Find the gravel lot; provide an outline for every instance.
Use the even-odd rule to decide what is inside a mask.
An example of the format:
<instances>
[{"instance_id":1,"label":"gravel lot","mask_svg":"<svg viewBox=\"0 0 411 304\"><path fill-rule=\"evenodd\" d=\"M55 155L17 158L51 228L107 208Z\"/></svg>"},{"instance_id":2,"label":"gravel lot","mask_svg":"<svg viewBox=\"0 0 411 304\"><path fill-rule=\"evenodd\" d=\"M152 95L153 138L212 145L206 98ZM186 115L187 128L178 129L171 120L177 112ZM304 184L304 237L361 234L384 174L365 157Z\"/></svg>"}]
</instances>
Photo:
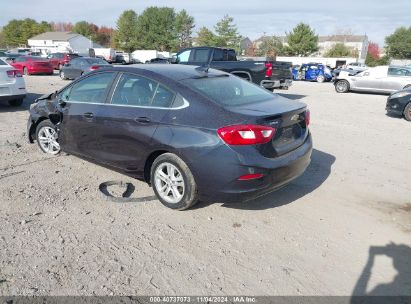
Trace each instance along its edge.
<instances>
[{"instance_id":1,"label":"gravel lot","mask_svg":"<svg viewBox=\"0 0 411 304\"><path fill-rule=\"evenodd\" d=\"M252 202L240 204L200 204L193 209L181 212L169 210L157 201L151 188L144 184L72 156L50 157L40 152L36 144L31 145L26 142L26 126L29 104L40 94L51 92L68 83L55 76L26 76L29 94L22 108L11 108L4 104L0 105L0 295L236 295L349 295L359 293L411 295L411 123L384 115L386 96L366 94L337 94L330 83L296 83L287 91L279 91L283 95L306 102L311 110L311 128L315 148L310 166L304 175L288 186L275 193ZM106 200L97 189L101 182L120 179L134 183L133 202L117 203Z\"/></svg>"}]
</instances>

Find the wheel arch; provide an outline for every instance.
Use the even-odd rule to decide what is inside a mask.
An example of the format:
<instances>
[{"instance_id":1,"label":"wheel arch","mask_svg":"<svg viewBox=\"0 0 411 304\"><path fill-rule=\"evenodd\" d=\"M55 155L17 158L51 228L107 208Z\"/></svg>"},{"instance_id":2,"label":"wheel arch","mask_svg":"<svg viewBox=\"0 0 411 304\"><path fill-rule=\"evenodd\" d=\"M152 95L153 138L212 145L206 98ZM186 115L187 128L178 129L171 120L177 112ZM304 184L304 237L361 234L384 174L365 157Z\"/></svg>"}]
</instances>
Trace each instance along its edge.
<instances>
[{"instance_id":1,"label":"wheel arch","mask_svg":"<svg viewBox=\"0 0 411 304\"><path fill-rule=\"evenodd\" d=\"M166 153L170 153L170 151L163 149L161 150L157 150L152 152L147 158L145 162L144 169L144 181L148 183L149 184L151 183L150 178L151 180L150 174L151 176L151 169L154 162L156 158L157 158L161 155Z\"/></svg>"}]
</instances>

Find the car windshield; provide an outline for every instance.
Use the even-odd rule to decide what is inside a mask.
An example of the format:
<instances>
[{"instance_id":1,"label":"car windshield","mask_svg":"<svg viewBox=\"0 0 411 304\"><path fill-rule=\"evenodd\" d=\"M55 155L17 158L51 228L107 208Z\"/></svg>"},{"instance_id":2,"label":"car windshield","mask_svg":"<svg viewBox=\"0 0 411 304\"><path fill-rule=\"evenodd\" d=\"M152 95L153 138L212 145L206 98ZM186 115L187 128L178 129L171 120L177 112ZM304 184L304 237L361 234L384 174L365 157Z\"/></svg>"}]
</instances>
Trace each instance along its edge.
<instances>
[{"instance_id":1,"label":"car windshield","mask_svg":"<svg viewBox=\"0 0 411 304\"><path fill-rule=\"evenodd\" d=\"M100 64L105 65L103 64L108 64L107 62L102 59L98 58L93 58L91 59L87 59L86 61L90 64Z\"/></svg>"},{"instance_id":2,"label":"car windshield","mask_svg":"<svg viewBox=\"0 0 411 304\"><path fill-rule=\"evenodd\" d=\"M209 77L193 78L182 80L184 84L203 95L220 104L226 106L236 106L246 104L253 104L268 100L273 98L273 94L270 92L258 86L234 76L225 75L221 75L216 77Z\"/></svg>"}]
</instances>

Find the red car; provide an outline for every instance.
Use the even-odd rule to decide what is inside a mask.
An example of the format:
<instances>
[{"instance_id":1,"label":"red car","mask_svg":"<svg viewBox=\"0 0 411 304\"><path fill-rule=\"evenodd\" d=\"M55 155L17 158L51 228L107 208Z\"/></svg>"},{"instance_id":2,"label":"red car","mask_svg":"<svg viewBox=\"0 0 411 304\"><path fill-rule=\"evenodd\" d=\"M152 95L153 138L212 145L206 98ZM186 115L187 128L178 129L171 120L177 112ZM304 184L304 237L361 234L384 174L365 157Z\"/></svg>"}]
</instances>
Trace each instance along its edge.
<instances>
[{"instance_id":1,"label":"red car","mask_svg":"<svg viewBox=\"0 0 411 304\"><path fill-rule=\"evenodd\" d=\"M52 65L54 69L61 70L61 69L65 64L69 63L71 59L78 57L80 56L76 54L62 53L52 53L47 57Z\"/></svg>"},{"instance_id":2,"label":"red car","mask_svg":"<svg viewBox=\"0 0 411 304\"><path fill-rule=\"evenodd\" d=\"M10 64L21 73L25 75L38 74L44 74L53 75L54 71L53 67L49 60L44 58L32 56L19 56L13 60Z\"/></svg>"}]
</instances>

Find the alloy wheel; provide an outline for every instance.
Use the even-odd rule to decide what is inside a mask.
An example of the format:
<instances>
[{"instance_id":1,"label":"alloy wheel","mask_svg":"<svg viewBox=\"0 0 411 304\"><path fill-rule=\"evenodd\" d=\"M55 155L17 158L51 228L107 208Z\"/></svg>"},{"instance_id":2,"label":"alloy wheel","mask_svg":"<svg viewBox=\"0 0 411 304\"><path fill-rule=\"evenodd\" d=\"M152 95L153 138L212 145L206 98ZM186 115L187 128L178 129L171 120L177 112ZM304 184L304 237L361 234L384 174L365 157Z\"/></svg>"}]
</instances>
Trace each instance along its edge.
<instances>
[{"instance_id":1,"label":"alloy wheel","mask_svg":"<svg viewBox=\"0 0 411 304\"><path fill-rule=\"evenodd\" d=\"M39 141L39 145L40 145L44 152L54 155L59 153L60 151L60 146L57 140L57 134L56 130L48 126L45 126L40 129L38 133L37 140Z\"/></svg>"},{"instance_id":2,"label":"alloy wheel","mask_svg":"<svg viewBox=\"0 0 411 304\"><path fill-rule=\"evenodd\" d=\"M339 81L336 85L337 91L340 92L346 92L348 90L348 86L346 82L344 81Z\"/></svg>"},{"instance_id":3,"label":"alloy wheel","mask_svg":"<svg viewBox=\"0 0 411 304\"><path fill-rule=\"evenodd\" d=\"M154 175L154 181L156 189L160 197L167 202L172 204L176 204L180 202L184 196L185 190L185 185L182 173L180 171L177 167L172 164L167 162L162 162L156 169Z\"/></svg>"}]
</instances>

